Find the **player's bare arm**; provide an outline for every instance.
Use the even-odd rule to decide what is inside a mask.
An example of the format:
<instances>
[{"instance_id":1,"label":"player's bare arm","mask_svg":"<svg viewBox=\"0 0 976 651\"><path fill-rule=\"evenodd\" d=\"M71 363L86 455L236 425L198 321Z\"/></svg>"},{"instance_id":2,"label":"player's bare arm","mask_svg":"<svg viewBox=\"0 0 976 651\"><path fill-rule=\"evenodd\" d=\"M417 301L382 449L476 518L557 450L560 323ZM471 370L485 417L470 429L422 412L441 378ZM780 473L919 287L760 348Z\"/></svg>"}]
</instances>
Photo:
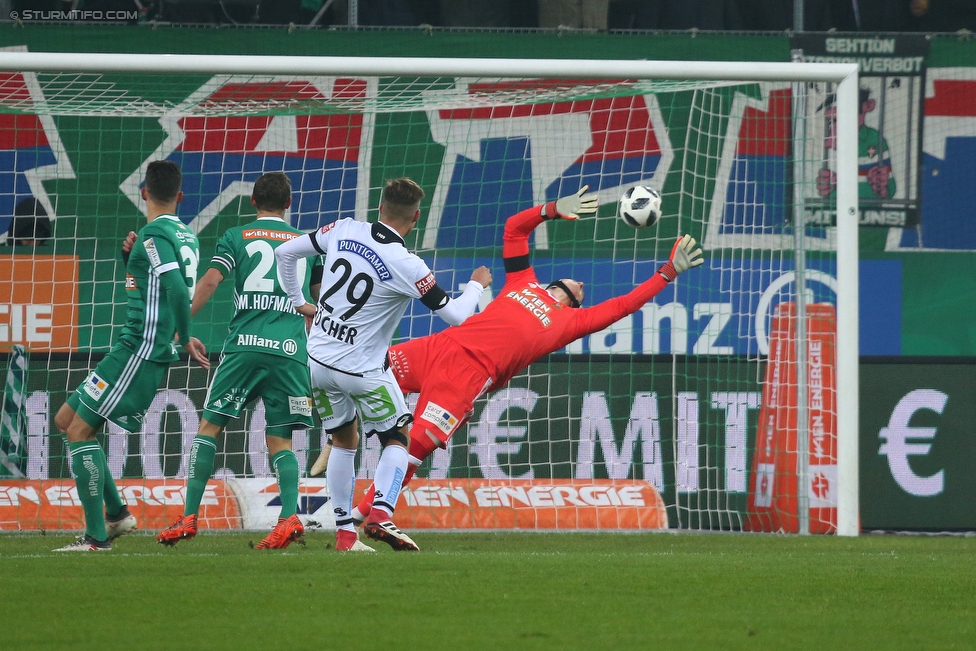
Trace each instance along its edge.
<instances>
[{"instance_id":1,"label":"player's bare arm","mask_svg":"<svg viewBox=\"0 0 976 651\"><path fill-rule=\"evenodd\" d=\"M191 306L191 316L195 316L206 304L214 294L219 284L223 281L225 277L218 269L211 267L197 283Z\"/></svg>"}]
</instances>

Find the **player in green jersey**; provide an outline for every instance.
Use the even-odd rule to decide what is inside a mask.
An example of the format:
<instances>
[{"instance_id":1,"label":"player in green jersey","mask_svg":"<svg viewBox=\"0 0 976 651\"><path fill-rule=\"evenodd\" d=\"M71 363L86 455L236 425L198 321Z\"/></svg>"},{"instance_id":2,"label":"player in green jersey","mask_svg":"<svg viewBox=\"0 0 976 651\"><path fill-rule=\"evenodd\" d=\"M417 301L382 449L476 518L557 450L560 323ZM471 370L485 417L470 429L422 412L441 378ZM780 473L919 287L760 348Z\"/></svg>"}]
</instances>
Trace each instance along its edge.
<instances>
[{"instance_id":1,"label":"player in green jersey","mask_svg":"<svg viewBox=\"0 0 976 651\"><path fill-rule=\"evenodd\" d=\"M128 301L128 316L119 338L111 351L62 406L55 418L56 425L66 435L72 471L85 515L85 533L77 541L54 551L103 551L112 549L110 540L135 528L135 520L123 504L107 467L105 454L94 435L107 419L129 432L137 431L171 363L178 359L176 341L205 369L210 366L203 343L190 335L190 309L199 257L197 238L175 215L177 205L182 199L182 173L177 165L168 161L156 161L148 165L142 196L146 203L147 225L137 234L127 263L125 285ZM101 511L104 499L106 512Z\"/></svg>"},{"instance_id":2,"label":"player in green jersey","mask_svg":"<svg viewBox=\"0 0 976 651\"><path fill-rule=\"evenodd\" d=\"M224 279L234 274L236 310L223 346L223 355L211 384L199 430L191 446L184 515L157 536L157 542L170 546L196 535L198 510L207 484L214 470L217 440L229 420L239 416L245 406L260 396L264 401L267 422L266 442L282 500L277 526L256 547L260 549L280 549L301 538L305 528L297 516L299 465L292 448L292 431L312 426L309 371L307 365L305 320L295 309L279 282L274 250L279 244L304 235L283 219L291 203L291 184L284 172L264 173L255 183L250 201L257 210L256 221L230 229L220 238L209 268L199 283L191 308L194 315L204 306ZM321 275L321 260L316 257L317 269L303 269L301 274L316 297Z\"/></svg>"}]
</instances>

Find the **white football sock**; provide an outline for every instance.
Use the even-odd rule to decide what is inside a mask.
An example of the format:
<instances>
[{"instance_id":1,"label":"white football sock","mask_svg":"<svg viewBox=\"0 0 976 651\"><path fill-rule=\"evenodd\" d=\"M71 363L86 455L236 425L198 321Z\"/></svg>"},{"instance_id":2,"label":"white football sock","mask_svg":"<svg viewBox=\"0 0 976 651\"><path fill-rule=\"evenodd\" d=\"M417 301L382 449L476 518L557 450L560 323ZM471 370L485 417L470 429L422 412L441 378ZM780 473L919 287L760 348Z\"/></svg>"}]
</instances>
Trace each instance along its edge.
<instances>
[{"instance_id":1,"label":"white football sock","mask_svg":"<svg viewBox=\"0 0 976 651\"><path fill-rule=\"evenodd\" d=\"M334 447L329 457L327 468L327 484L333 505L333 509L337 528L346 530L355 531L354 524L351 515L355 482L355 460L356 450L350 450Z\"/></svg>"},{"instance_id":2,"label":"white football sock","mask_svg":"<svg viewBox=\"0 0 976 651\"><path fill-rule=\"evenodd\" d=\"M374 478L375 492L373 504L373 509L379 509L392 517L406 471L408 460L408 454L405 448L394 445L388 445L382 452L378 462Z\"/></svg>"}]
</instances>

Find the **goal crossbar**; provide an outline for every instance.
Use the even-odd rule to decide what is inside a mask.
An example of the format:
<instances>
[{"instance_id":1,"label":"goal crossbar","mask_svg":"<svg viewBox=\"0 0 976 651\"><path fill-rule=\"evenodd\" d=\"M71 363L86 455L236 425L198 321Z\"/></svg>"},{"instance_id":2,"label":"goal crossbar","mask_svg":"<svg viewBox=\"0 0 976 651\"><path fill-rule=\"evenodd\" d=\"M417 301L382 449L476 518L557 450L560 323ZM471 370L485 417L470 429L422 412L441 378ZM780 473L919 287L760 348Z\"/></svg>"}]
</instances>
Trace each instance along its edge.
<instances>
[{"instance_id":1,"label":"goal crossbar","mask_svg":"<svg viewBox=\"0 0 976 651\"><path fill-rule=\"evenodd\" d=\"M0 70L22 72L106 72L125 73L301 75L428 76L502 76L513 77L683 79L745 81L815 81L840 83L857 72L857 64L818 63L615 60L473 58L469 59L414 57L367 57L141 54L73 53L67 58L61 53L23 52L0 52Z\"/></svg>"}]
</instances>

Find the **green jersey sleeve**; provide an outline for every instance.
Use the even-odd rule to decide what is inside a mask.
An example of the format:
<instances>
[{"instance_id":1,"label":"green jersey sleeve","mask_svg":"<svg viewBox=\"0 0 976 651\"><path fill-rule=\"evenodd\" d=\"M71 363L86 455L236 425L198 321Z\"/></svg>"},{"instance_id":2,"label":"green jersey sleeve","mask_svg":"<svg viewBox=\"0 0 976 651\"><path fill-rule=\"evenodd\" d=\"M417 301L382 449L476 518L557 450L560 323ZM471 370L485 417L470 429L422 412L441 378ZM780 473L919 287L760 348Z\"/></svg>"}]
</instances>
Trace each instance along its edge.
<instances>
[{"instance_id":1,"label":"green jersey sleeve","mask_svg":"<svg viewBox=\"0 0 976 651\"><path fill-rule=\"evenodd\" d=\"M160 275L160 282L165 294L168 307L172 317L175 331L181 345L185 345L190 339L190 301L189 292L181 272L177 269L172 269Z\"/></svg>"},{"instance_id":2,"label":"green jersey sleeve","mask_svg":"<svg viewBox=\"0 0 976 651\"><path fill-rule=\"evenodd\" d=\"M149 261L151 270L156 276L160 276L168 271L176 269L181 269L181 262L173 243L166 237L160 234L152 235L148 232L146 237L142 243Z\"/></svg>"},{"instance_id":3,"label":"green jersey sleeve","mask_svg":"<svg viewBox=\"0 0 976 651\"><path fill-rule=\"evenodd\" d=\"M237 248L234 244L239 241L239 238L235 238L232 232L228 231L218 241L215 252L210 263L209 268L214 268L221 272L225 278L230 277L236 266L236 252Z\"/></svg>"}]
</instances>

